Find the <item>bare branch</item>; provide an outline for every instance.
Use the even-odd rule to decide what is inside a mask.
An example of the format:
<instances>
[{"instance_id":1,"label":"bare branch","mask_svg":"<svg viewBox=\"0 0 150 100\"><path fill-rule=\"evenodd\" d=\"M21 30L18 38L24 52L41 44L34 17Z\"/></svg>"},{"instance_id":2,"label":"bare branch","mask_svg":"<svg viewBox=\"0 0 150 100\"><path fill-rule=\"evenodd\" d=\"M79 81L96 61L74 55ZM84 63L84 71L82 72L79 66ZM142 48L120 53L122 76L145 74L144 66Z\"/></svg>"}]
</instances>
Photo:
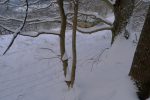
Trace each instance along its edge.
<instances>
[{"instance_id":1,"label":"bare branch","mask_svg":"<svg viewBox=\"0 0 150 100\"><path fill-rule=\"evenodd\" d=\"M52 57L48 58L50 57L46 58L40 58L37 60L46 60L55 59L59 59L60 61L60 57L58 56L54 57Z\"/></svg>"},{"instance_id":2,"label":"bare branch","mask_svg":"<svg viewBox=\"0 0 150 100\"><path fill-rule=\"evenodd\" d=\"M58 17L50 18L38 18L28 19L26 20L26 24L35 24L47 22L61 22L60 17L61 16L56 16ZM8 16L7 18L3 16L0 16L0 20L2 21L6 21L10 20L20 22L24 22L24 20L23 19L19 19L11 17L9 18ZM0 24L0 25L4 26L1 24Z\"/></svg>"},{"instance_id":3,"label":"bare branch","mask_svg":"<svg viewBox=\"0 0 150 100\"><path fill-rule=\"evenodd\" d=\"M96 26L88 28L85 28L77 27L77 31L82 33L91 34L99 31L108 30L112 30L113 26L103 25L101 26ZM73 24L71 21L67 20L67 23L72 26Z\"/></svg>"},{"instance_id":4,"label":"bare branch","mask_svg":"<svg viewBox=\"0 0 150 100\"><path fill-rule=\"evenodd\" d=\"M104 49L99 53L101 54L98 54L87 60L89 60L94 61L92 62L91 73L93 70L95 62L97 64L101 62L102 61L101 58L102 54L103 55L105 51L109 49L110 48L106 48Z\"/></svg>"},{"instance_id":5,"label":"bare branch","mask_svg":"<svg viewBox=\"0 0 150 100\"><path fill-rule=\"evenodd\" d=\"M38 37L40 35L45 34L49 34L56 35L60 36L60 33L56 31L52 30L40 30L38 31L30 31L22 32L20 31L19 35L31 37ZM54 17L56 18L52 18L40 19L26 19L26 25L28 21L29 23L27 24L33 24L47 22L61 22L59 18L58 20L59 17ZM0 25L0 26L6 30L11 32L14 33L17 31L15 30L1 24ZM7 19L7 20L11 19L17 21L24 21L22 19L8 18Z\"/></svg>"},{"instance_id":6,"label":"bare branch","mask_svg":"<svg viewBox=\"0 0 150 100\"><path fill-rule=\"evenodd\" d=\"M51 22L57 21L55 22L60 21L60 19L59 21L60 16L56 16L58 17L50 18L36 18L30 19L26 19L26 21L28 24L32 24L37 23L50 21ZM23 19L19 19L11 17L7 17L3 16L0 15L0 20L3 21L11 20L20 22L24 22L24 20Z\"/></svg>"},{"instance_id":7,"label":"bare branch","mask_svg":"<svg viewBox=\"0 0 150 100\"><path fill-rule=\"evenodd\" d=\"M42 30L44 31L34 32L21 32L19 35L31 37L38 37L39 35L46 34L50 34L60 36L60 34L59 33L54 31L55 32L53 32L49 30L50 31L46 31Z\"/></svg>"},{"instance_id":8,"label":"bare branch","mask_svg":"<svg viewBox=\"0 0 150 100\"><path fill-rule=\"evenodd\" d=\"M77 27L77 31L83 33L90 34L100 31L107 30L111 30L112 28L112 26L104 25L100 26L96 26L88 28L85 28ZM37 37L42 34L47 34L58 35L59 36L60 35L59 32L54 31L50 30L45 31L47 30L40 30L36 32L35 31L29 32L20 32L19 34L23 36L36 37ZM44 20L42 22L42 20L38 22L32 22L28 24L32 24L44 22L51 21L57 22L55 21L62 22L58 19L48 19L50 20L46 19ZM11 32L15 32L15 30L9 28L0 24L0 26L7 30ZM72 26L73 24L71 21L67 20L67 23Z\"/></svg>"},{"instance_id":9,"label":"bare branch","mask_svg":"<svg viewBox=\"0 0 150 100\"><path fill-rule=\"evenodd\" d=\"M104 18L96 13L90 12L78 11L78 14L81 14L87 16L92 16L96 19L97 19L106 24L112 26L113 24L113 23ZM69 12L65 14L68 16L69 14L73 14L73 12Z\"/></svg>"},{"instance_id":10,"label":"bare branch","mask_svg":"<svg viewBox=\"0 0 150 100\"><path fill-rule=\"evenodd\" d=\"M40 35L45 34L49 34L56 35L60 36L60 33L52 30L38 30L40 31L35 32L37 31L32 31L20 32L19 35L31 37L38 37ZM14 33L15 33L16 30L10 29L10 28L0 24L0 26L6 30L11 32Z\"/></svg>"},{"instance_id":11,"label":"bare branch","mask_svg":"<svg viewBox=\"0 0 150 100\"><path fill-rule=\"evenodd\" d=\"M112 25L112 22L109 21L96 13L88 12L84 13L86 12L80 11L79 10L79 14L87 15L90 16L94 16L98 19L105 23L105 24Z\"/></svg>"},{"instance_id":12,"label":"bare branch","mask_svg":"<svg viewBox=\"0 0 150 100\"><path fill-rule=\"evenodd\" d=\"M35 8L35 6L31 6L34 5L35 5L41 1L39 0L37 0L33 2L28 2L28 6L29 4L28 8L34 8L36 10L40 10L38 9L42 10L40 9L45 9L53 5L54 4L56 4L56 1L54 0L55 1L50 1L46 6L38 8L39 7ZM7 3L10 5L14 7L22 7L26 6L26 3L19 5L12 3Z\"/></svg>"},{"instance_id":13,"label":"bare branch","mask_svg":"<svg viewBox=\"0 0 150 100\"><path fill-rule=\"evenodd\" d=\"M78 27L77 26L77 31L82 33L86 33L90 34L100 31L108 30L112 30L112 27L110 26L104 26L106 25L98 27L82 28Z\"/></svg>"},{"instance_id":14,"label":"bare branch","mask_svg":"<svg viewBox=\"0 0 150 100\"><path fill-rule=\"evenodd\" d=\"M26 12L23 24L18 28L14 34L12 39L9 45L3 54L3 55L7 53L7 52L10 48L14 42L18 35L22 30L26 22L27 17L28 13L28 0L26 0Z\"/></svg>"},{"instance_id":15,"label":"bare branch","mask_svg":"<svg viewBox=\"0 0 150 100\"><path fill-rule=\"evenodd\" d=\"M36 10L40 10L38 9L42 10L40 9L45 9L55 4L57 4L57 2L55 1L50 1L50 2L47 6L38 8L34 9Z\"/></svg>"},{"instance_id":16,"label":"bare branch","mask_svg":"<svg viewBox=\"0 0 150 100\"><path fill-rule=\"evenodd\" d=\"M26 6L26 3L20 4L19 5L12 3L10 3L8 4L14 7L21 7ZM28 5L31 5L39 3L40 0L36 0L36 1L29 3L28 1Z\"/></svg>"},{"instance_id":17,"label":"bare branch","mask_svg":"<svg viewBox=\"0 0 150 100\"><path fill-rule=\"evenodd\" d=\"M36 21L37 20L33 21L35 20L31 21L33 20L28 21L27 20L28 24L35 24L48 22L61 22L60 18L59 20L60 17L56 17L54 18L50 18L40 19Z\"/></svg>"},{"instance_id":18,"label":"bare branch","mask_svg":"<svg viewBox=\"0 0 150 100\"><path fill-rule=\"evenodd\" d=\"M4 29L13 33L15 33L15 30L11 29L10 28L0 24L0 27L4 28Z\"/></svg>"},{"instance_id":19,"label":"bare branch","mask_svg":"<svg viewBox=\"0 0 150 100\"><path fill-rule=\"evenodd\" d=\"M43 50L48 50L53 53L55 54L55 53L52 49L48 48L39 48Z\"/></svg>"},{"instance_id":20,"label":"bare branch","mask_svg":"<svg viewBox=\"0 0 150 100\"><path fill-rule=\"evenodd\" d=\"M6 3L10 0L3 0L5 1L1 1L0 4L1 5Z\"/></svg>"}]
</instances>

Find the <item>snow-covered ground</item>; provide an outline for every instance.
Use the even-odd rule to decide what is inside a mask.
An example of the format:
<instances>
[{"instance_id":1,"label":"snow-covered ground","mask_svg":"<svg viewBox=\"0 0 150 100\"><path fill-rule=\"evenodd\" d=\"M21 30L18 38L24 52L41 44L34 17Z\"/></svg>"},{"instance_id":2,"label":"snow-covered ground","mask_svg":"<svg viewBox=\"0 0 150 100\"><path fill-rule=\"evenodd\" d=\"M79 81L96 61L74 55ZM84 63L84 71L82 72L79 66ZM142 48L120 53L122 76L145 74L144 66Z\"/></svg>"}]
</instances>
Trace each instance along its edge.
<instances>
[{"instance_id":1,"label":"snow-covered ground","mask_svg":"<svg viewBox=\"0 0 150 100\"><path fill-rule=\"evenodd\" d=\"M2 54L8 45L11 40L12 36L10 35L4 36L0 36L0 90L0 100L138 100L136 93L136 89L128 76L135 50L137 44L133 43L133 39L125 40L122 35L119 35L112 46L110 45L111 41L111 31L102 31L89 35L85 34L77 33L77 69L75 85L73 89L68 89L64 81L65 79L63 75L62 64L60 60L59 43L59 37L51 35L42 35L36 38L27 37L19 36L16 40L11 49L2 57ZM66 34L66 45L67 53L69 60L69 70L71 70L71 41L72 33L69 29Z\"/></svg>"},{"instance_id":2,"label":"snow-covered ground","mask_svg":"<svg viewBox=\"0 0 150 100\"><path fill-rule=\"evenodd\" d=\"M78 55L77 72L76 80L74 89L68 90L65 84L63 75L62 66L59 57L59 39L57 36L47 35L42 35L37 38L34 38L19 36L12 47L6 55L0 57L0 100L137 100L135 92L136 90L133 85L128 76L134 53L135 49L135 45L132 41L126 40L121 36L118 36L114 44L110 46L111 37L111 33L108 31L104 31L89 35L78 33L77 36L77 51ZM11 40L11 36L1 36L0 39L0 48L1 55ZM71 31L67 31L67 39L66 43L67 51L71 63Z\"/></svg>"}]
</instances>

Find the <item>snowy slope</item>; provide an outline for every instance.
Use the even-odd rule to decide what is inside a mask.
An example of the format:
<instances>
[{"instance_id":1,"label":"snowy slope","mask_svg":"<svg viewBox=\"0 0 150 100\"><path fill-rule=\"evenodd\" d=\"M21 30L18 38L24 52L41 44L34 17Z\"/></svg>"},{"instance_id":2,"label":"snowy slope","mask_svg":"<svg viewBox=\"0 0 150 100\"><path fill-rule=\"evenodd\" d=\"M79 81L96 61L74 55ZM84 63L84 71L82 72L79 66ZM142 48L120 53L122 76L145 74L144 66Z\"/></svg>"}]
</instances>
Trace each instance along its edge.
<instances>
[{"instance_id":1,"label":"snowy slope","mask_svg":"<svg viewBox=\"0 0 150 100\"><path fill-rule=\"evenodd\" d=\"M89 35L85 34L77 33L77 71L75 85L73 89L69 90L66 85L64 81L65 79L63 75L62 64L60 60L59 45L59 39L57 36L49 35L42 35L36 38L27 37L19 36L10 50L4 56L0 55L0 100L139 100L136 96L136 89L128 76L136 46L138 44L132 43L133 39L125 40L122 35L119 35L112 46L110 45L111 41L111 31L102 31ZM71 41L72 35L69 29L66 36L66 43L67 55L69 59L69 70L71 70ZM0 54L2 54L8 45L11 40L12 36L8 35L6 36L0 36ZM113 17L107 19L112 21Z\"/></svg>"},{"instance_id":2,"label":"snowy slope","mask_svg":"<svg viewBox=\"0 0 150 100\"><path fill-rule=\"evenodd\" d=\"M80 86L85 88L81 90L84 90L83 94L84 94L83 98L81 100L104 100L138 100L136 97L136 93L135 95L136 90L132 84L133 84L130 80L128 76L128 72L129 72L133 56L135 48L135 47L131 42L124 39L121 39L121 36L120 36L111 48L105 52L105 53L102 57L102 58L101 62L94 67L92 72L87 72L86 75L80 75L80 73L84 73L85 70L80 70L79 75L78 84L83 84ZM83 81L83 83L80 82Z\"/></svg>"},{"instance_id":3,"label":"snowy slope","mask_svg":"<svg viewBox=\"0 0 150 100\"><path fill-rule=\"evenodd\" d=\"M62 100L137 100L135 93L135 89L130 80L128 76L133 56L135 49L135 44L132 43L132 41L126 40L121 36L119 36L112 47L110 46L111 34L109 31L104 31L89 35L78 33L77 36L77 48L78 55L77 74L76 79L75 88L71 90L68 90L64 82L62 67L61 63L59 59L59 39L57 36L47 35L43 35L36 38L32 38L19 36L10 51L5 55L0 57L0 100ZM8 44L12 36L1 36L0 39L1 43L0 44L1 51L1 55ZM71 57L71 31L67 31L67 40L66 42L67 52L70 59ZM71 58L70 62L71 64Z\"/></svg>"}]
</instances>

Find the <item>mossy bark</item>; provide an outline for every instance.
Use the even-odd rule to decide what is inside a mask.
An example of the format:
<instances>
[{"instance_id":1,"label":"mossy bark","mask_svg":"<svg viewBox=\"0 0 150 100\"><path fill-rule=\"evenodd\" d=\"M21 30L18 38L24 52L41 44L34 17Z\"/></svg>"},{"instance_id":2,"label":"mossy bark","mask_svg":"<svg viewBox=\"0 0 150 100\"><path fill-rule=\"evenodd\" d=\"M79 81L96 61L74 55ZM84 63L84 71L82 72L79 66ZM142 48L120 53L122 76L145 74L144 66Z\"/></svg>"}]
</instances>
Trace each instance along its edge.
<instances>
[{"instance_id":1,"label":"mossy bark","mask_svg":"<svg viewBox=\"0 0 150 100\"><path fill-rule=\"evenodd\" d=\"M137 84L139 90L138 95L141 100L144 100L150 96L150 8L149 8L145 23L143 27L143 30L142 30L138 45L135 53L131 69L129 74L136 83L136 86Z\"/></svg>"},{"instance_id":2,"label":"mossy bark","mask_svg":"<svg viewBox=\"0 0 150 100\"><path fill-rule=\"evenodd\" d=\"M125 32L125 29L128 23L129 19L131 16L133 12L134 6L134 0L116 0L115 4L114 5L114 10L115 20L113 24L114 28L113 26L112 33L112 43L114 40L115 36L122 32Z\"/></svg>"}]
</instances>

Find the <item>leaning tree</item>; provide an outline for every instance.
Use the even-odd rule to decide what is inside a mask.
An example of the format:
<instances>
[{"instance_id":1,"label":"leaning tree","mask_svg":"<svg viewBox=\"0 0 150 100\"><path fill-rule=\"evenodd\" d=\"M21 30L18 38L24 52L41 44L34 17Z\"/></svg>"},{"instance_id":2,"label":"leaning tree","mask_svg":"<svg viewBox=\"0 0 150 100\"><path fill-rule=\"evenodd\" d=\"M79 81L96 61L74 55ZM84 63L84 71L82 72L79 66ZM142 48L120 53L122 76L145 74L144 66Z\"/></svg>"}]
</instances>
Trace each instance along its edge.
<instances>
[{"instance_id":1,"label":"leaning tree","mask_svg":"<svg viewBox=\"0 0 150 100\"><path fill-rule=\"evenodd\" d=\"M146 17L146 18L141 34L139 41L134 57L131 69L129 74L135 82L139 90L137 93L139 98L141 99L139 100L146 100L150 95L150 9L149 7L148 13Z\"/></svg>"}]
</instances>

